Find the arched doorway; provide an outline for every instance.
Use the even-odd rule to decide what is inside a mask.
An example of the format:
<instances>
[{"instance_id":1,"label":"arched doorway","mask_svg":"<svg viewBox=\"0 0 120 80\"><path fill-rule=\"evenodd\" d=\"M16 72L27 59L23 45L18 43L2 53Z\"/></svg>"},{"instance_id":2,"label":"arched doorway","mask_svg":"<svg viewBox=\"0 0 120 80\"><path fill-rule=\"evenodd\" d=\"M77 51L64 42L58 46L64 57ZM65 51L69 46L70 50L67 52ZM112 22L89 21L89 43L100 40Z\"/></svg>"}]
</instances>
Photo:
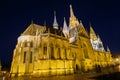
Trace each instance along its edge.
<instances>
[{"instance_id":1,"label":"arched doorway","mask_svg":"<svg viewBox=\"0 0 120 80\"><path fill-rule=\"evenodd\" d=\"M76 71L80 70L79 69L78 65L76 63Z\"/></svg>"}]
</instances>

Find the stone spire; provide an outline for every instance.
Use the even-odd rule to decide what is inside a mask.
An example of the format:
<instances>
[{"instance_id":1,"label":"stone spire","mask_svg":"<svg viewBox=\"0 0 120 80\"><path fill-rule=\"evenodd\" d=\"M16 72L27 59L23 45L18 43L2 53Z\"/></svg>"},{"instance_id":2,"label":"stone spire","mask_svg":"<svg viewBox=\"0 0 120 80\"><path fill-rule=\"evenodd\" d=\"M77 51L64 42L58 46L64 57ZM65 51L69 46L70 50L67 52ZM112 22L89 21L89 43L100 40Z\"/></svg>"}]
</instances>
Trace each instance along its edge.
<instances>
[{"instance_id":1,"label":"stone spire","mask_svg":"<svg viewBox=\"0 0 120 80\"><path fill-rule=\"evenodd\" d=\"M65 17L64 16L64 20L63 29L67 29L67 25Z\"/></svg>"},{"instance_id":2,"label":"stone spire","mask_svg":"<svg viewBox=\"0 0 120 80\"><path fill-rule=\"evenodd\" d=\"M64 19L63 30L62 30L66 38L68 38L69 34L69 30L67 26L67 24L64 16Z\"/></svg>"},{"instance_id":3,"label":"stone spire","mask_svg":"<svg viewBox=\"0 0 120 80\"><path fill-rule=\"evenodd\" d=\"M54 10L54 17L53 28L58 29L58 25L56 17L56 12Z\"/></svg>"},{"instance_id":4,"label":"stone spire","mask_svg":"<svg viewBox=\"0 0 120 80\"><path fill-rule=\"evenodd\" d=\"M70 5L70 17L75 17L74 14L71 3Z\"/></svg>"}]
</instances>

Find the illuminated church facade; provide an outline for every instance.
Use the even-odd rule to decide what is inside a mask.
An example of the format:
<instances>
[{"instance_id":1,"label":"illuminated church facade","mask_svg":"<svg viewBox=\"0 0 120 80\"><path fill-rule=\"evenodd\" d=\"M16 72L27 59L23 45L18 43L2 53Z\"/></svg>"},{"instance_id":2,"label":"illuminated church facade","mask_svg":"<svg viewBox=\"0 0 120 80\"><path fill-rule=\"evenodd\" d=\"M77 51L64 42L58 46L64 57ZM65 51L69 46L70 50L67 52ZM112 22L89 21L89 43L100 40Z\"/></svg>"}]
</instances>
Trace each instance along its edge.
<instances>
[{"instance_id":1,"label":"illuminated church facade","mask_svg":"<svg viewBox=\"0 0 120 80\"><path fill-rule=\"evenodd\" d=\"M105 50L102 42L99 36L96 35L92 27L90 25L90 33L87 32L80 20L80 23L74 14L71 4L70 7L70 12L69 25L68 27L65 18L64 19L63 28L59 30L59 26L57 22L56 15L57 14L54 14L54 18L53 27L42 26L40 25L35 24L32 22L24 32L18 37L18 41L16 46L14 50L13 57L11 65L11 72L10 70L11 76L19 75L17 76L27 75L40 76L59 75L73 74L77 71L86 72L94 70L99 66L100 67L104 67L114 65L113 59L112 59L110 50L109 49Z\"/></svg>"}]
</instances>

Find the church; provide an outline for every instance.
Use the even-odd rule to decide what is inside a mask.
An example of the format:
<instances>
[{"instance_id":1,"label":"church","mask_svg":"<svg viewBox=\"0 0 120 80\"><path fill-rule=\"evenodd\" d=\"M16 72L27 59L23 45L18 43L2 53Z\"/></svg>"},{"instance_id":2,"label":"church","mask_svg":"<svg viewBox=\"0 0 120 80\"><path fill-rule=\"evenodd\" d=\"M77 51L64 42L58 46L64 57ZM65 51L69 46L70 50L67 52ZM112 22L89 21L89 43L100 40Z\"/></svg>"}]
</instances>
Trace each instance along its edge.
<instances>
[{"instance_id":1,"label":"church","mask_svg":"<svg viewBox=\"0 0 120 80\"><path fill-rule=\"evenodd\" d=\"M57 21L56 14L54 11L54 16L53 27L49 27L45 25L44 26L36 24L32 22L31 23L28 27L18 38L18 40L15 48L13 52L13 57L11 65L11 71L10 69L11 76L22 76L26 75L39 76L45 76L58 75L62 75L73 74L78 71L83 72L87 72L92 71L99 67L102 68L114 65L113 59L111 55L111 53L108 47L106 51L105 49L99 35L97 35L91 25L90 26L90 33L88 33L81 21L78 20L74 14L72 7L72 5L70 5L70 10L69 25L67 25L65 17L64 19L63 28L61 29L58 24Z\"/></svg>"}]
</instances>

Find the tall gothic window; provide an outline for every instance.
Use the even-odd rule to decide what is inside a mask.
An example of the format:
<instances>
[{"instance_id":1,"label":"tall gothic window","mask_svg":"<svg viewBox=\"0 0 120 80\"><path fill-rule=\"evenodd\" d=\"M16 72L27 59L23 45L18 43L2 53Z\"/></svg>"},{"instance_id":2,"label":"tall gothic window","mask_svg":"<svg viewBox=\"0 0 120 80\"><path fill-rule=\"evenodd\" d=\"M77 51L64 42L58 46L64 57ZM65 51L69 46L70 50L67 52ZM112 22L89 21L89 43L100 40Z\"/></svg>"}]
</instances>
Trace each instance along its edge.
<instances>
[{"instance_id":1,"label":"tall gothic window","mask_svg":"<svg viewBox=\"0 0 120 80\"><path fill-rule=\"evenodd\" d=\"M84 50L84 54L85 58L89 58L88 54L86 50Z\"/></svg>"},{"instance_id":2,"label":"tall gothic window","mask_svg":"<svg viewBox=\"0 0 120 80\"><path fill-rule=\"evenodd\" d=\"M60 57L61 59L61 56L60 53L61 55L60 48L58 48L57 55L58 60Z\"/></svg>"},{"instance_id":3,"label":"tall gothic window","mask_svg":"<svg viewBox=\"0 0 120 80\"><path fill-rule=\"evenodd\" d=\"M52 59L56 58L54 56L54 48L53 44L50 45L50 49L51 53L50 51L51 56L51 60Z\"/></svg>"},{"instance_id":4,"label":"tall gothic window","mask_svg":"<svg viewBox=\"0 0 120 80\"><path fill-rule=\"evenodd\" d=\"M24 47L27 47L27 42L25 40L24 45Z\"/></svg>"},{"instance_id":5,"label":"tall gothic window","mask_svg":"<svg viewBox=\"0 0 120 80\"><path fill-rule=\"evenodd\" d=\"M71 54L73 60L75 57L75 56L73 52Z\"/></svg>"},{"instance_id":6,"label":"tall gothic window","mask_svg":"<svg viewBox=\"0 0 120 80\"><path fill-rule=\"evenodd\" d=\"M30 56L30 63L32 63L32 55L33 55L31 51Z\"/></svg>"},{"instance_id":7,"label":"tall gothic window","mask_svg":"<svg viewBox=\"0 0 120 80\"><path fill-rule=\"evenodd\" d=\"M30 42L30 47L33 47L33 42Z\"/></svg>"},{"instance_id":8,"label":"tall gothic window","mask_svg":"<svg viewBox=\"0 0 120 80\"><path fill-rule=\"evenodd\" d=\"M66 48L65 47L64 52L64 57L66 60L67 54Z\"/></svg>"},{"instance_id":9,"label":"tall gothic window","mask_svg":"<svg viewBox=\"0 0 120 80\"><path fill-rule=\"evenodd\" d=\"M51 46L51 58L54 59L54 48L55 47Z\"/></svg>"},{"instance_id":10,"label":"tall gothic window","mask_svg":"<svg viewBox=\"0 0 120 80\"><path fill-rule=\"evenodd\" d=\"M27 54L26 50L24 53L23 62L24 64L26 61L26 52Z\"/></svg>"},{"instance_id":11,"label":"tall gothic window","mask_svg":"<svg viewBox=\"0 0 120 80\"><path fill-rule=\"evenodd\" d=\"M85 58L89 58L86 45L84 43L83 47L84 55Z\"/></svg>"}]
</instances>

